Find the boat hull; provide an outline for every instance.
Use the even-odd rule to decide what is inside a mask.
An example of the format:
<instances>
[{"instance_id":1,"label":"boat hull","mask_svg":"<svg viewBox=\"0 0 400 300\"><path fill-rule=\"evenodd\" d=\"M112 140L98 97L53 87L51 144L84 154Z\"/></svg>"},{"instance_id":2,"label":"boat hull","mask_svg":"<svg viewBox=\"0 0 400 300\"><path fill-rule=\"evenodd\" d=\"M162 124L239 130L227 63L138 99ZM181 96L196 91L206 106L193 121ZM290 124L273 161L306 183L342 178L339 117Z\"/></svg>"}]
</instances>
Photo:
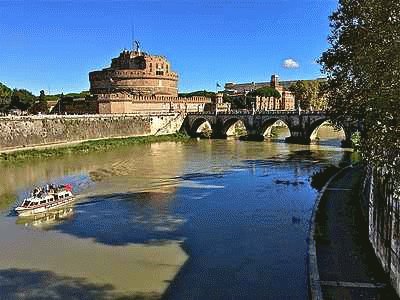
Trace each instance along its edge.
<instances>
[{"instance_id":1,"label":"boat hull","mask_svg":"<svg viewBox=\"0 0 400 300\"><path fill-rule=\"evenodd\" d=\"M75 197L71 196L73 197L66 198L60 201L54 201L53 203L49 203L41 206L30 208L19 207L15 209L15 210L18 215L19 216L23 217L27 217L39 214L42 214L55 209L59 209L61 207L67 206L73 204L75 201Z\"/></svg>"}]
</instances>

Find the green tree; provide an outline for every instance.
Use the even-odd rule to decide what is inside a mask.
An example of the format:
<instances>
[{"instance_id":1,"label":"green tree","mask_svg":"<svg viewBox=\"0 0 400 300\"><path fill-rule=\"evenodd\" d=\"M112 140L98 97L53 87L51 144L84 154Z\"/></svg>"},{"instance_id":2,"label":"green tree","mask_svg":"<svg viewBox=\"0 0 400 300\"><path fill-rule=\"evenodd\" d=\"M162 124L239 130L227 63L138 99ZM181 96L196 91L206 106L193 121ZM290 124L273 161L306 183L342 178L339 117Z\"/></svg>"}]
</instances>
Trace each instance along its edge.
<instances>
[{"instance_id":1,"label":"green tree","mask_svg":"<svg viewBox=\"0 0 400 300\"><path fill-rule=\"evenodd\" d=\"M400 122L399 102L400 96L400 0L340 0L338 8L330 18L331 33L329 38L330 48L321 56L320 61L328 77L328 98L329 113L337 124L350 119L361 123L363 129L360 137L362 158L373 166L382 168L393 178L399 178L400 172L400 130L399 126Z\"/></svg>"},{"instance_id":2,"label":"green tree","mask_svg":"<svg viewBox=\"0 0 400 300\"><path fill-rule=\"evenodd\" d=\"M294 94L296 102L296 107L300 106L303 109L309 109L311 104L309 99L307 95L307 89L306 85L304 81L300 80L301 81L297 81L290 86L289 90Z\"/></svg>"},{"instance_id":3,"label":"green tree","mask_svg":"<svg viewBox=\"0 0 400 300\"><path fill-rule=\"evenodd\" d=\"M248 93L247 95L251 97L255 97L257 96L264 97L268 97L281 98L281 94L275 88L271 87L262 87Z\"/></svg>"},{"instance_id":4,"label":"green tree","mask_svg":"<svg viewBox=\"0 0 400 300\"><path fill-rule=\"evenodd\" d=\"M216 93L214 92L212 92L204 90L202 91L198 91L187 93L179 93L179 97L189 97L200 96L204 97L215 98Z\"/></svg>"},{"instance_id":5,"label":"green tree","mask_svg":"<svg viewBox=\"0 0 400 300\"><path fill-rule=\"evenodd\" d=\"M10 108L19 109L24 111L29 109L34 103L36 99L36 97L30 92L24 89L14 89L12 93L10 105Z\"/></svg>"},{"instance_id":6,"label":"green tree","mask_svg":"<svg viewBox=\"0 0 400 300\"><path fill-rule=\"evenodd\" d=\"M229 103L231 103L231 108L234 109L243 109L247 108L247 101L246 97L242 95L238 96L233 96L225 94L223 96L223 101Z\"/></svg>"},{"instance_id":7,"label":"green tree","mask_svg":"<svg viewBox=\"0 0 400 300\"><path fill-rule=\"evenodd\" d=\"M42 90L41 89L40 94L38 101L31 107L31 112L36 113L48 113L48 109L47 100L44 90Z\"/></svg>"},{"instance_id":8,"label":"green tree","mask_svg":"<svg viewBox=\"0 0 400 300\"><path fill-rule=\"evenodd\" d=\"M322 110L326 109L327 103L325 95L325 90L324 88L325 84L323 81L315 80L309 80L305 81L301 80L297 81L290 86L289 89L295 96L296 102L296 106L299 106L303 109L307 109Z\"/></svg>"},{"instance_id":9,"label":"green tree","mask_svg":"<svg viewBox=\"0 0 400 300\"><path fill-rule=\"evenodd\" d=\"M12 90L4 84L0 83L0 113L4 113L7 112L8 109L11 101Z\"/></svg>"}]
</instances>

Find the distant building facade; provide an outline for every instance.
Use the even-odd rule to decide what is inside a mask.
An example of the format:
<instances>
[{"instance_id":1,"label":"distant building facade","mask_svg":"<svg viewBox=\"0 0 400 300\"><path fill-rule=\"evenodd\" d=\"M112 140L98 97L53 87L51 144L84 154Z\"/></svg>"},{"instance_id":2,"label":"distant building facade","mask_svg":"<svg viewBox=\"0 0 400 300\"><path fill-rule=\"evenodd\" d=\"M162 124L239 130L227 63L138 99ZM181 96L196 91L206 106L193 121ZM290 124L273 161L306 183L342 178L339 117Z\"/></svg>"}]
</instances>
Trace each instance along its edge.
<instances>
[{"instance_id":1,"label":"distant building facade","mask_svg":"<svg viewBox=\"0 0 400 300\"><path fill-rule=\"evenodd\" d=\"M188 98L178 97L178 74L172 71L169 61L164 56L150 55L141 51L138 46L134 51L123 50L118 57L112 59L111 67L98 71L89 72L90 88L90 92L97 97L98 109L98 113L103 114L137 113L160 112L172 112L176 111L185 112L199 112L204 111L205 105L211 103L211 99L204 97L192 97Z\"/></svg>"},{"instance_id":2,"label":"distant building facade","mask_svg":"<svg viewBox=\"0 0 400 300\"><path fill-rule=\"evenodd\" d=\"M216 113L220 112L225 113L230 112L231 108L231 103L227 102L224 102L223 99L224 94L222 93L216 93L215 97L213 98L211 103L206 105L205 110L212 113Z\"/></svg>"},{"instance_id":3,"label":"distant building facade","mask_svg":"<svg viewBox=\"0 0 400 300\"><path fill-rule=\"evenodd\" d=\"M280 93L281 97L260 97L258 96L250 99L249 108L254 109L257 111L276 110L295 110L295 96L288 89L291 84L296 81L286 81L280 82L278 75L272 75L270 82L253 83L243 83L239 84L231 83L225 83L225 93L232 97L241 97L246 96L249 92L265 87L271 87L276 89Z\"/></svg>"}]
</instances>

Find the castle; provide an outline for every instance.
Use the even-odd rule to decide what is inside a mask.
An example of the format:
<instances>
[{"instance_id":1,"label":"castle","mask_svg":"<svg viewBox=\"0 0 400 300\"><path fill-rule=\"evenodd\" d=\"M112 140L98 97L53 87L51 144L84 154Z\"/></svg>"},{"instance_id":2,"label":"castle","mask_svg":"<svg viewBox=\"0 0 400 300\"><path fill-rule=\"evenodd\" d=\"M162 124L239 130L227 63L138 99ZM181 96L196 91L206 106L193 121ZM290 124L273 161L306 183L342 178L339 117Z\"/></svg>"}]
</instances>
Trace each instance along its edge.
<instances>
[{"instance_id":1,"label":"castle","mask_svg":"<svg viewBox=\"0 0 400 300\"><path fill-rule=\"evenodd\" d=\"M136 44L136 49L132 51L123 50L118 57L112 59L111 66L99 71L89 72L90 92L97 97L97 113L103 114L151 113L180 112L199 112L204 111L205 104L211 104L211 99L206 97L178 97L178 74L172 71L170 63L165 57L156 55L150 55L140 50L138 41Z\"/></svg>"}]
</instances>

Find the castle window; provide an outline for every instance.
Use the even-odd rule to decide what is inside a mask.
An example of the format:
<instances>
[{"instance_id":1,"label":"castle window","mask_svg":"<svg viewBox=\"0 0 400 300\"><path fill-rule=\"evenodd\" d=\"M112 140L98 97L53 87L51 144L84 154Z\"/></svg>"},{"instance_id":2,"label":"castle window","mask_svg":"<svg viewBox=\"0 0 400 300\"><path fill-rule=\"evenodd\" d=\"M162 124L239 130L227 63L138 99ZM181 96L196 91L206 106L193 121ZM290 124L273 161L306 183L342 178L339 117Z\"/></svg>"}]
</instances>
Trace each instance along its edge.
<instances>
[{"instance_id":1,"label":"castle window","mask_svg":"<svg viewBox=\"0 0 400 300\"><path fill-rule=\"evenodd\" d=\"M161 66L157 64L156 67L156 75L164 75L163 65L161 65Z\"/></svg>"}]
</instances>

